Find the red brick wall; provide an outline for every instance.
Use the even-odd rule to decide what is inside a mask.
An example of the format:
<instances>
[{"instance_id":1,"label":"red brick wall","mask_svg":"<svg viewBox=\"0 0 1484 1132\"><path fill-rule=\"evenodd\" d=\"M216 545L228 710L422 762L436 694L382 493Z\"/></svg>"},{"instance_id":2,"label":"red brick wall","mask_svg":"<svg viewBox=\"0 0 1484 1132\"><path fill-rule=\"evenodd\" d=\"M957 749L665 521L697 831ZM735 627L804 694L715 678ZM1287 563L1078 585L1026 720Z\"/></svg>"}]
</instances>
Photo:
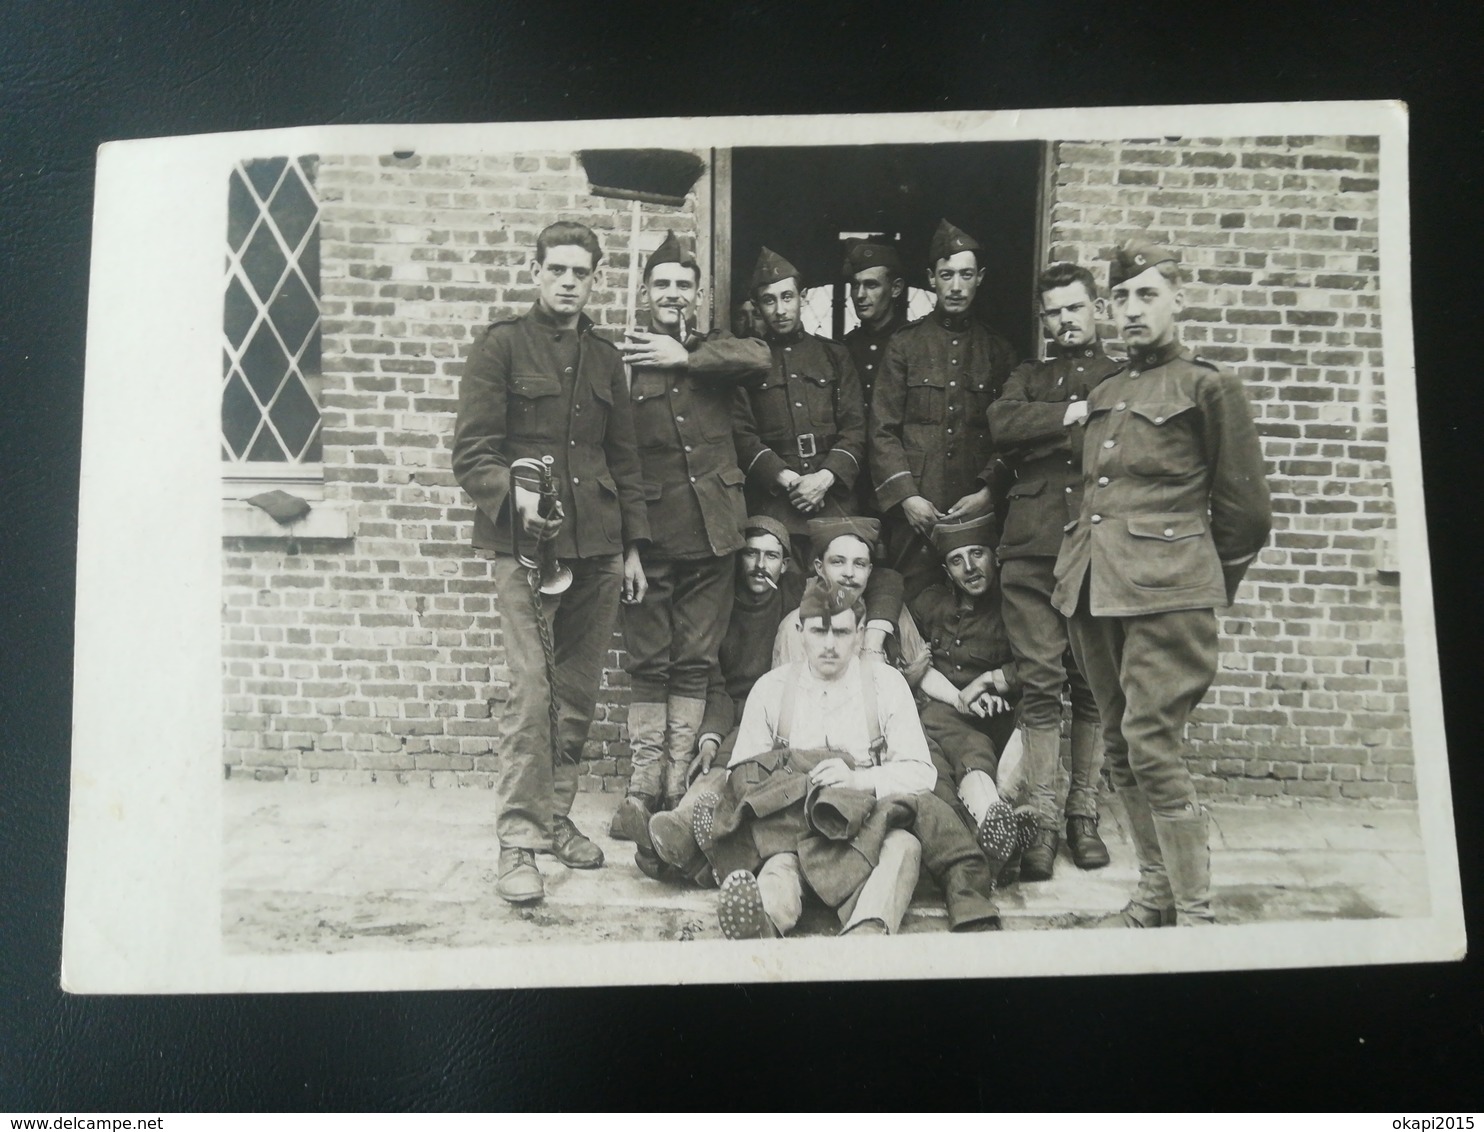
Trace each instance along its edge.
<instances>
[{"instance_id":1,"label":"red brick wall","mask_svg":"<svg viewBox=\"0 0 1484 1132\"><path fill-rule=\"evenodd\" d=\"M1201 788L1211 794L1414 798L1397 577L1378 572L1380 541L1393 531L1380 325L1376 138L1264 137L1079 143L1056 145L1050 255L1089 263L1105 283L1107 253L1118 240L1143 230L1180 248L1188 280L1182 338L1204 356L1242 375L1258 421L1274 499L1275 533L1223 621L1222 667L1192 730Z\"/></svg>"},{"instance_id":2,"label":"red brick wall","mask_svg":"<svg viewBox=\"0 0 1484 1132\"><path fill-rule=\"evenodd\" d=\"M226 759L230 774L489 786L497 744L494 721L505 693L499 618L487 565L469 550L470 508L448 469L461 360L481 326L524 309L535 297L523 270L538 229L555 217L581 219L598 230L607 254L588 312L612 333L623 325L628 259L629 205L590 197L581 167L568 152L487 157L321 157L326 500L354 505L359 528L353 541L301 544L291 557L282 543L227 540L224 592ZM1057 144L1050 226L1052 256L1101 262L1116 240L1140 228L1181 246L1192 276L1183 337L1205 355L1242 373L1259 419L1274 495L1277 531L1225 620L1221 674L1197 716L1195 768L1209 794L1356 798L1413 796L1396 578L1377 574L1377 534L1391 530L1385 403L1381 377L1374 142L1369 139L1265 138L1244 140ZM617 791L628 771L622 728L626 685L616 637L581 785ZM646 231L695 230L696 201L679 210L644 205Z\"/></svg>"}]
</instances>

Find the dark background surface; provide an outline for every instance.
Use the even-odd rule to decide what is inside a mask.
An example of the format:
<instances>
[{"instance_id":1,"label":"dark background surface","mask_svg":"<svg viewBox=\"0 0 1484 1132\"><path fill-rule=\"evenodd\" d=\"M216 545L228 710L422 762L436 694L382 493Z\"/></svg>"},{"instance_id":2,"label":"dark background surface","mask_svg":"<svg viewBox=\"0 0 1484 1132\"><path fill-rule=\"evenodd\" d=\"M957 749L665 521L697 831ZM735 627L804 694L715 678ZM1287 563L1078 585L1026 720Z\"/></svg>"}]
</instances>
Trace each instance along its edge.
<instances>
[{"instance_id":1,"label":"dark background surface","mask_svg":"<svg viewBox=\"0 0 1484 1132\"><path fill-rule=\"evenodd\" d=\"M1402 98L1412 106L1414 313L1429 525L1465 902L1478 945L1481 877L1477 565L1480 390L1478 40L1473 5L1288 5L1278 20L1226 5L1197 23L1191 6L1101 7L1095 25L1069 5L832 6L769 2L667 9L650 32L627 6L307 3L270 0L203 7L13 0L0 11L0 258L7 270L0 326L3 637L0 690L0 1110L329 1109L800 1105L830 1107L1479 1109L1484 1041L1480 964L1161 977L720 988L204 998L67 998L58 989L66 831L77 476L94 149L110 139L322 123L534 120L720 113L825 113L1338 98Z\"/></svg>"}]
</instances>

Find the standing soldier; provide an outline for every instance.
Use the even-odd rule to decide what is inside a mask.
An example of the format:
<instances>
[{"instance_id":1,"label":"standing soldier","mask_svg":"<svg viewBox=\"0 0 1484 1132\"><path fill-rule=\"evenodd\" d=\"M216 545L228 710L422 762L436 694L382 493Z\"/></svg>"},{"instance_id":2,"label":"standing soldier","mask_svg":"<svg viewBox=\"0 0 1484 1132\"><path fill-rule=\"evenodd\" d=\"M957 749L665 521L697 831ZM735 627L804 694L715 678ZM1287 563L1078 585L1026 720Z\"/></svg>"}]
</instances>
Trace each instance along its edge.
<instances>
[{"instance_id":1,"label":"standing soldier","mask_svg":"<svg viewBox=\"0 0 1484 1132\"><path fill-rule=\"evenodd\" d=\"M738 456L747 478L748 512L777 518L790 533L792 559L801 576L808 575L806 522L813 517L850 515L854 510L854 486L864 464L865 418L859 379L845 347L802 331L799 270L766 247L760 253L751 281L752 298L765 323L773 364L765 376L748 380L735 422Z\"/></svg>"},{"instance_id":2,"label":"standing soldier","mask_svg":"<svg viewBox=\"0 0 1484 1132\"><path fill-rule=\"evenodd\" d=\"M529 269L538 289L537 301L523 316L494 323L475 344L464 369L452 459L454 474L476 505L472 542L491 554L510 675L510 697L500 720L501 747L497 775L498 894L511 903L537 902L545 892L533 855L547 850L570 868L599 868L604 856L568 817L577 787L577 764L590 726L606 652L610 647L620 596L641 601L646 584L638 550L649 538L633 425L620 355L583 313L602 251L594 233L581 223L557 222L541 231ZM520 561L537 559L545 542L572 574L571 587L557 597L539 592L538 570ZM546 515L536 484L511 468L516 461L539 464L549 457L557 504Z\"/></svg>"},{"instance_id":3,"label":"standing soldier","mask_svg":"<svg viewBox=\"0 0 1484 1132\"><path fill-rule=\"evenodd\" d=\"M705 707L708 679L731 614L733 590L732 554L743 545L743 473L737 467L731 418L740 380L768 374L772 356L762 340L736 338L718 329L702 337L690 322L701 291L699 266L670 232L645 265L644 298L649 310L650 332L632 331L620 347L632 369L630 392L651 539L642 556L649 591L641 602L624 607L623 625L633 694L627 717L633 767L627 794L615 818L616 831L632 840L642 835L655 808L672 806L686 790L686 774Z\"/></svg>"},{"instance_id":4,"label":"standing soldier","mask_svg":"<svg viewBox=\"0 0 1484 1132\"><path fill-rule=\"evenodd\" d=\"M1232 602L1241 578L1269 536L1272 514L1260 443L1239 378L1181 346L1175 324L1185 301L1175 254L1144 240L1133 240L1117 251L1110 265L1110 291L1115 319L1130 353L1128 365L1099 384L1085 403L1084 494L1080 515L1064 541L1058 558L1053 603L1071 622L1071 644L1098 702L1110 775L1127 811L1140 870L1138 890L1115 924L1138 927L1212 923L1208 823L1185 762L1187 718L1214 679L1218 658L1216 609Z\"/></svg>"},{"instance_id":5,"label":"standing soldier","mask_svg":"<svg viewBox=\"0 0 1484 1132\"><path fill-rule=\"evenodd\" d=\"M1022 690L1019 712L1026 774L1040 825L1037 841L1023 856L1021 875L1026 880L1050 879L1059 840L1054 785L1060 750L1063 687L1069 688L1072 708L1070 782L1065 807L1065 837L1074 862L1082 870L1106 866L1110 858L1098 834L1097 786L1103 757L1097 706L1089 687L1071 659L1066 621L1051 604L1055 564L1065 527L1081 513L1081 422L1086 418L1088 393L1120 365L1104 355L1095 324L1102 308L1090 270L1070 263L1055 263L1038 280L1042 322L1053 342L1046 362L1027 361L1017 367L987 414L995 453L1015 474L1006 498L999 548L1004 622L1015 654Z\"/></svg>"},{"instance_id":6,"label":"standing soldier","mask_svg":"<svg viewBox=\"0 0 1484 1132\"><path fill-rule=\"evenodd\" d=\"M844 336L843 343L849 352L860 381L868 418L874 382L890 337L906 324L904 295L906 283L900 257L894 247L863 240L851 247L844 262L843 273L848 282L850 298L860 324ZM858 514L864 516L878 515L870 475L862 475L858 482Z\"/></svg>"},{"instance_id":7,"label":"standing soldier","mask_svg":"<svg viewBox=\"0 0 1484 1132\"><path fill-rule=\"evenodd\" d=\"M1006 339L970 317L970 307L984 275L979 242L944 219L934 235L929 252L929 280L939 299L932 314L900 330L889 342L873 393L870 420L870 467L878 504L891 523L888 561L903 574L908 601L938 577L939 560L931 545L932 529L937 522L958 522L991 513L992 458L985 414L1018 359Z\"/></svg>"}]
</instances>

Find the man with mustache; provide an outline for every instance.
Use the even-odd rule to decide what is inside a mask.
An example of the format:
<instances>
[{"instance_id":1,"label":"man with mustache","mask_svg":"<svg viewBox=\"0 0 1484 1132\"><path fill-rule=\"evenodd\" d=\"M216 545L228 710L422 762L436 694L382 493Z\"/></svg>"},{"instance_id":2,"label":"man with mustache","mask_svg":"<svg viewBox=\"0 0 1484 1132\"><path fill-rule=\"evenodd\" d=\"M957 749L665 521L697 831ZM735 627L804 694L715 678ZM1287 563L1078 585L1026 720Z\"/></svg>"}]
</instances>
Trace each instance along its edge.
<instances>
[{"instance_id":1,"label":"man with mustache","mask_svg":"<svg viewBox=\"0 0 1484 1132\"><path fill-rule=\"evenodd\" d=\"M1075 864L1084 870L1108 865L1108 851L1098 835L1097 789L1102 761L1102 741L1096 701L1071 656L1066 620L1051 604L1055 564L1066 525L1078 518L1081 502L1081 427L1090 391L1120 366L1103 353L1096 322L1104 307L1089 269L1070 263L1055 263L1038 280L1042 325L1053 341L1046 361L1026 361L1016 368L987 415L997 457L1015 475L1005 500L998 553L1004 617L1022 686L1019 715L1024 754L1022 767L1038 822L1037 840L1023 855L1020 878L1035 881L1051 878L1060 837L1055 778L1060 754L1063 688L1069 689L1072 713L1069 788L1065 805L1066 842Z\"/></svg>"},{"instance_id":2,"label":"man with mustache","mask_svg":"<svg viewBox=\"0 0 1484 1132\"><path fill-rule=\"evenodd\" d=\"M525 315L494 323L475 343L464 368L452 455L452 471L474 503L473 543L490 557L503 624L510 693L500 720L496 828L500 846L496 894L520 905L542 900L544 888L535 853L548 851L569 868L598 868L604 863L601 850L579 831L569 816L577 785L578 761L589 730L621 595L640 601L647 586L639 551L650 538L632 419L620 355L583 313L602 253L596 235L582 223L558 222L541 230L529 268L538 296ZM520 558L537 559L542 541L553 541L557 557L573 572L571 587L559 595L539 594L536 569L522 565ZM514 460L550 458L558 506L543 516L538 481L511 475Z\"/></svg>"},{"instance_id":3,"label":"man with mustache","mask_svg":"<svg viewBox=\"0 0 1484 1132\"><path fill-rule=\"evenodd\" d=\"M943 219L930 244L928 279L939 300L932 314L900 330L889 340L873 392L869 425L871 477L879 506L890 522L887 561L902 573L909 601L937 576L939 560L930 543L934 524L971 519L991 512L992 455L985 414L1018 359L1006 339L971 316L971 307L984 275L983 249L975 239Z\"/></svg>"},{"instance_id":4,"label":"man with mustache","mask_svg":"<svg viewBox=\"0 0 1484 1132\"><path fill-rule=\"evenodd\" d=\"M887 661L900 669L914 688L929 665L928 649L910 612L901 605L901 577L894 570L874 568L873 558L880 539L880 521L872 518L846 516L810 520L807 526L815 576L854 595L869 595L868 604L876 615L884 608L896 608L895 622L872 616L859 638L863 656ZM804 660L800 615L794 608L779 624L774 642L772 668Z\"/></svg>"},{"instance_id":5,"label":"man with mustache","mask_svg":"<svg viewBox=\"0 0 1484 1132\"><path fill-rule=\"evenodd\" d=\"M789 530L791 556L800 572L807 571L805 528L809 518L847 514L853 507L853 489L865 461L865 411L858 377L848 351L841 345L807 333L802 328L802 290L799 270L764 246L750 282L753 300L767 327L766 337L773 360L768 374L745 381L746 396L734 420L738 457L747 476L748 512L774 517Z\"/></svg>"},{"instance_id":6,"label":"man with mustache","mask_svg":"<svg viewBox=\"0 0 1484 1132\"><path fill-rule=\"evenodd\" d=\"M737 464L731 424L739 382L768 373L772 357L763 341L736 338L719 329L702 336L691 321L701 293L699 265L671 231L645 263L643 297L648 309L650 330L631 330L620 348L631 368L630 393L651 540L641 555L649 588L641 601L624 604L622 619L632 695L626 719L633 766L627 792L614 817L614 831L632 840L642 836L652 812L679 802L705 707L707 683L732 609L733 553L743 545L743 475Z\"/></svg>"},{"instance_id":7,"label":"man with mustache","mask_svg":"<svg viewBox=\"0 0 1484 1132\"><path fill-rule=\"evenodd\" d=\"M994 555L994 517L988 515L960 522L937 524L932 539L948 580L928 586L908 604L931 648L931 665L919 683L922 725L934 747L941 791L974 831L993 867L1004 870L1035 833L1030 813L1014 814L996 784L1000 766L1014 738L1014 705L1020 696L1021 682L1001 613L1001 596Z\"/></svg>"},{"instance_id":8,"label":"man with mustache","mask_svg":"<svg viewBox=\"0 0 1484 1132\"><path fill-rule=\"evenodd\" d=\"M1216 610L1231 603L1242 577L1269 537L1271 507L1260 443L1240 378L1181 346L1176 325L1185 300L1176 254L1143 238L1123 244L1110 262L1110 293L1114 316L1129 351L1129 363L1092 390L1086 403L1082 510L1059 549L1053 604L1071 620L1071 646L1098 702L1110 775L1127 812L1140 872L1136 893L1113 926L1149 927L1212 924L1208 823L1186 763L1185 723L1215 676L1219 654Z\"/></svg>"}]
</instances>

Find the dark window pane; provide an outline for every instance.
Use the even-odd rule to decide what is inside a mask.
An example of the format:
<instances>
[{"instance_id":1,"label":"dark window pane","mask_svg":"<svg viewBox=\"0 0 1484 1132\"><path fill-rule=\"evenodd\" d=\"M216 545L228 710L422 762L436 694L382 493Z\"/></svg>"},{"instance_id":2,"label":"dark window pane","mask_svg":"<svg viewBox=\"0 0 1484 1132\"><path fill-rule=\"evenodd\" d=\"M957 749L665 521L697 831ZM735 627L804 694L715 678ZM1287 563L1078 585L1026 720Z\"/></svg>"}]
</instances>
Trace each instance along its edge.
<instances>
[{"instance_id":1,"label":"dark window pane","mask_svg":"<svg viewBox=\"0 0 1484 1132\"><path fill-rule=\"evenodd\" d=\"M228 339L232 346L239 348L251 327L257 312L256 307L249 295L235 276L228 283L225 300L224 327Z\"/></svg>"},{"instance_id":2,"label":"dark window pane","mask_svg":"<svg viewBox=\"0 0 1484 1132\"><path fill-rule=\"evenodd\" d=\"M259 327L241 358L241 368L253 390L264 404L269 403L288 369L288 363L268 324L264 322Z\"/></svg>"},{"instance_id":3,"label":"dark window pane","mask_svg":"<svg viewBox=\"0 0 1484 1132\"><path fill-rule=\"evenodd\" d=\"M299 368L301 373L308 375L321 373L321 332L317 325L312 332L309 341L300 357Z\"/></svg>"},{"instance_id":4,"label":"dark window pane","mask_svg":"<svg viewBox=\"0 0 1484 1132\"><path fill-rule=\"evenodd\" d=\"M261 462L286 462L287 457L268 427L263 427L247 456L248 461Z\"/></svg>"},{"instance_id":5,"label":"dark window pane","mask_svg":"<svg viewBox=\"0 0 1484 1132\"><path fill-rule=\"evenodd\" d=\"M259 213L259 209L243 181L240 173L234 170L229 180L228 244L231 251L237 251L247 236Z\"/></svg>"},{"instance_id":6,"label":"dark window pane","mask_svg":"<svg viewBox=\"0 0 1484 1132\"><path fill-rule=\"evenodd\" d=\"M287 163L287 157L275 157L271 158L254 159L243 162L246 172L260 198L267 199Z\"/></svg>"},{"instance_id":7,"label":"dark window pane","mask_svg":"<svg viewBox=\"0 0 1484 1132\"><path fill-rule=\"evenodd\" d=\"M311 188L316 184L317 179L318 155L301 155L298 160L300 166Z\"/></svg>"},{"instance_id":8,"label":"dark window pane","mask_svg":"<svg viewBox=\"0 0 1484 1132\"><path fill-rule=\"evenodd\" d=\"M322 463L322 452L321 435L317 426L312 439L301 455L301 461L308 463Z\"/></svg>"},{"instance_id":9,"label":"dark window pane","mask_svg":"<svg viewBox=\"0 0 1484 1132\"><path fill-rule=\"evenodd\" d=\"M312 291L316 296L320 295L320 242L319 233L317 228L300 253L298 259L299 266Z\"/></svg>"},{"instance_id":10,"label":"dark window pane","mask_svg":"<svg viewBox=\"0 0 1484 1132\"><path fill-rule=\"evenodd\" d=\"M318 410L300 380L296 376L288 381L270 411L270 417L292 456L297 457L319 422Z\"/></svg>"},{"instance_id":11,"label":"dark window pane","mask_svg":"<svg viewBox=\"0 0 1484 1132\"><path fill-rule=\"evenodd\" d=\"M319 318L318 306L314 298L306 289L295 273L290 271L279 294L269 309L269 315L288 349L295 354Z\"/></svg>"},{"instance_id":12,"label":"dark window pane","mask_svg":"<svg viewBox=\"0 0 1484 1132\"><path fill-rule=\"evenodd\" d=\"M249 281L265 304L269 301L286 265L286 261L269 226L265 223L257 231L248 244L242 256L242 266Z\"/></svg>"},{"instance_id":13,"label":"dark window pane","mask_svg":"<svg viewBox=\"0 0 1484 1132\"><path fill-rule=\"evenodd\" d=\"M291 167L269 205L269 212L290 249L297 249L305 233L315 221L317 209L314 199L296 171Z\"/></svg>"},{"instance_id":14,"label":"dark window pane","mask_svg":"<svg viewBox=\"0 0 1484 1132\"><path fill-rule=\"evenodd\" d=\"M261 419L261 411L239 374L233 374L226 384L222 404L222 431L224 440L236 457L241 457Z\"/></svg>"}]
</instances>

